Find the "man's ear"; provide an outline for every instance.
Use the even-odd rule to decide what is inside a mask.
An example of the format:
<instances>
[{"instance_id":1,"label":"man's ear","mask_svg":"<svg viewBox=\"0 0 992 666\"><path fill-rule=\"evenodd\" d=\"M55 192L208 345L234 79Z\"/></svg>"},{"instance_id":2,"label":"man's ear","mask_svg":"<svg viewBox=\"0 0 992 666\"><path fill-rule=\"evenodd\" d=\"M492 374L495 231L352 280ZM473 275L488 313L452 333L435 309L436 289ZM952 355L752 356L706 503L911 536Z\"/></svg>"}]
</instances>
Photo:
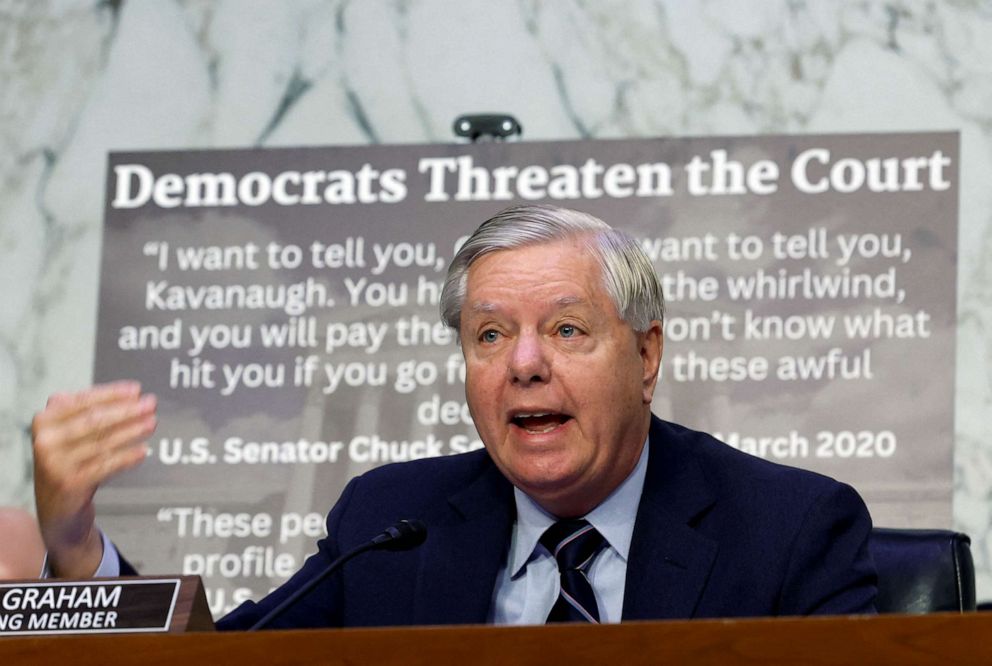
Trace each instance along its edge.
<instances>
[{"instance_id":1,"label":"man's ear","mask_svg":"<svg viewBox=\"0 0 992 666\"><path fill-rule=\"evenodd\" d=\"M662 327L662 322L658 320L652 320L647 330L639 333L640 353L643 367L642 384L642 398L645 404L651 403L659 375L664 343Z\"/></svg>"}]
</instances>

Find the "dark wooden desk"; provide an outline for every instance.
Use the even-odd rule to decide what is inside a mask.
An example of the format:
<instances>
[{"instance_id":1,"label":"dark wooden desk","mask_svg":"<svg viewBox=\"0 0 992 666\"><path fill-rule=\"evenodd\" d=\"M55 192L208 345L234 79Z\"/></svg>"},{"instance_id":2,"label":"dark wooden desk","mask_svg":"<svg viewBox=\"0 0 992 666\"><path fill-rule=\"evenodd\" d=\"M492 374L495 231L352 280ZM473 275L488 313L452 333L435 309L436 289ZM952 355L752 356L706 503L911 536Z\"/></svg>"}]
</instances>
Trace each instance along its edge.
<instances>
[{"instance_id":1,"label":"dark wooden desk","mask_svg":"<svg viewBox=\"0 0 992 666\"><path fill-rule=\"evenodd\" d=\"M0 665L59 664L106 666L114 664L169 665L276 664L387 664L420 665L551 664L624 666L642 664L762 664L888 664L906 666L917 664L992 664L992 613L901 616L654 622L599 626L395 628L267 632L191 633L183 635L121 635L0 638Z\"/></svg>"}]
</instances>

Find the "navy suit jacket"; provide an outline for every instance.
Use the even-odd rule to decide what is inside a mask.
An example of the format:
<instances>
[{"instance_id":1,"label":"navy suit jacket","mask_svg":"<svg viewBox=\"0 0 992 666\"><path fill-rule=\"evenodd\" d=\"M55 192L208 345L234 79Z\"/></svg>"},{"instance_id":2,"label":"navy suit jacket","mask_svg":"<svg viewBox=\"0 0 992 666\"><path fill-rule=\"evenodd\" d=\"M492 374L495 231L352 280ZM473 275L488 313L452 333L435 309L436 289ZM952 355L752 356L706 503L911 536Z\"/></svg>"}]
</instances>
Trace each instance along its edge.
<instances>
[{"instance_id":1,"label":"navy suit jacket","mask_svg":"<svg viewBox=\"0 0 992 666\"><path fill-rule=\"evenodd\" d=\"M623 620L855 613L874 612L875 574L866 546L872 522L861 499L852 488L820 475L775 464L743 454L703 433L652 418L649 463L629 555L623 609ZM372 626L483 623L488 619L498 572L506 556L515 514L512 488L483 449L472 453L384 466L352 480L327 518L328 537L318 542L318 552L284 585L259 602L247 602L218 622L218 629L245 629L342 553L363 543L397 520L415 518L427 524L428 536L423 546L406 552L370 552L356 557L276 620L272 627Z\"/></svg>"}]
</instances>

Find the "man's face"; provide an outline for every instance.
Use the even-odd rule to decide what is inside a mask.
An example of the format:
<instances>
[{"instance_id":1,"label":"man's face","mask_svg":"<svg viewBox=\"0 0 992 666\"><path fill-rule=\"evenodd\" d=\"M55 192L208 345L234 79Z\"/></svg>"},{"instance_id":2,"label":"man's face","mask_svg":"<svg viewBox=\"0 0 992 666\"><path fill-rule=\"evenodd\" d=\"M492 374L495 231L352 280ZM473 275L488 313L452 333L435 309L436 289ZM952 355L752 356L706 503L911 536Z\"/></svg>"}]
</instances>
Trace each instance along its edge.
<instances>
[{"instance_id":1,"label":"man's face","mask_svg":"<svg viewBox=\"0 0 992 666\"><path fill-rule=\"evenodd\" d=\"M467 369L466 395L475 424L494 462L510 481L559 518L585 514L604 500L626 477L636 464L649 427L651 402L661 356L662 339L660 323L654 322L647 332L638 333L622 320L604 288L599 264L582 243L574 239L491 253L477 260L468 271L466 297L461 316L460 336Z\"/></svg>"}]
</instances>

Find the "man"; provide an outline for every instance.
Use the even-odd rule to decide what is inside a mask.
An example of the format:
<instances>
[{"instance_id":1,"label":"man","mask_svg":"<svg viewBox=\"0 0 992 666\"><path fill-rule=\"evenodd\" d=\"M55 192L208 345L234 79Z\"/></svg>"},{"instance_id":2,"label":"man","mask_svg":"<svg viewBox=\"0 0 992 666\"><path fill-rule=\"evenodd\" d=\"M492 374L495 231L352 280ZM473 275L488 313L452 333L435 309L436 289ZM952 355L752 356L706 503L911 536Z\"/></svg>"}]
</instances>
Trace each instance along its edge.
<instances>
[{"instance_id":1,"label":"man","mask_svg":"<svg viewBox=\"0 0 992 666\"><path fill-rule=\"evenodd\" d=\"M521 206L503 211L482 225L453 259L441 298L442 318L458 332L466 364L466 399L486 449L463 455L385 466L352 480L327 518L328 536L291 581L257 604L250 601L219 622L221 629L249 626L340 555L400 518L418 518L430 532L424 546L407 552L369 552L352 561L276 620L274 626L288 627L471 623L534 623L563 620L615 622L634 619L872 612L876 580L866 549L871 520L855 491L828 478L749 457L705 435L659 420L649 413L662 355L663 298L658 279L636 242L590 215L546 206ZM53 398L34 421L38 513L54 572L74 577L117 571L117 554L95 527L91 496L105 479L140 462L154 424L154 400L126 382Z\"/></svg>"},{"instance_id":2,"label":"man","mask_svg":"<svg viewBox=\"0 0 992 666\"><path fill-rule=\"evenodd\" d=\"M0 535L4 535L0 542L0 581L35 577L41 567L44 555L44 547L35 517L19 507L0 507Z\"/></svg>"}]
</instances>

